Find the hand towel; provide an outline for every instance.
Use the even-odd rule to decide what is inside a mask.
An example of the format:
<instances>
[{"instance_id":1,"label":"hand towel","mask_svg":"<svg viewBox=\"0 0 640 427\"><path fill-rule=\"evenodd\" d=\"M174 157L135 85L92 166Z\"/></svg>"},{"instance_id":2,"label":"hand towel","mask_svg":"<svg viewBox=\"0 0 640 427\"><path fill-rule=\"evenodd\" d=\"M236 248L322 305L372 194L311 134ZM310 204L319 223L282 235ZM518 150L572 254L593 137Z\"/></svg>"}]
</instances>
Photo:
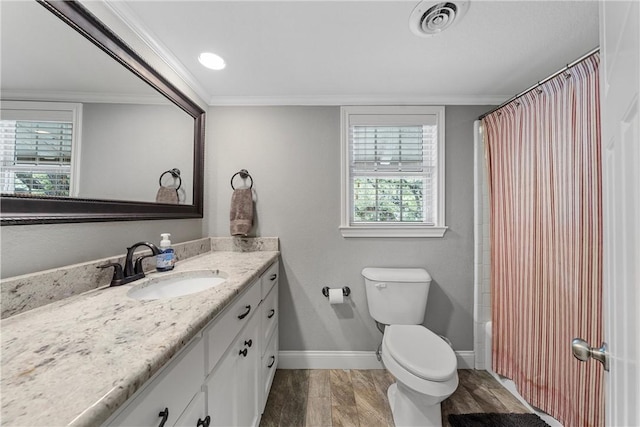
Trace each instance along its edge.
<instances>
[{"instance_id":1,"label":"hand towel","mask_svg":"<svg viewBox=\"0 0 640 427\"><path fill-rule=\"evenodd\" d=\"M232 195L230 213L230 232L232 236L246 236L251 230L253 223L253 205L252 190L249 188L245 188L241 189L235 189Z\"/></svg>"},{"instance_id":2,"label":"hand towel","mask_svg":"<svg viewBox=\"0 0 640 427\"><path fill-rule=\"evenodd\" d=\"M156 196L156 203L174 204L178 204L179 202L178 194L175 188L171 188L163 186L160 186Z\"/></svg>"}]
</instances>

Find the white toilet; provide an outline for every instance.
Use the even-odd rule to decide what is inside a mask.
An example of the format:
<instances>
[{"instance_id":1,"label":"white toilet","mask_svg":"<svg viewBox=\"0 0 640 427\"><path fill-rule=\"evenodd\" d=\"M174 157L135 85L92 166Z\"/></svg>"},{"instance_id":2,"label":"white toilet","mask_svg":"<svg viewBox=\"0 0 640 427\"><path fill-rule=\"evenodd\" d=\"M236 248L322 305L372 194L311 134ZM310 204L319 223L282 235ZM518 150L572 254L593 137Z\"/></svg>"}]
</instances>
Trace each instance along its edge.
<instances>
[{"instance_id":1,"label":"white toilet","mask_svg":"<svg viewBox=\"0 0 640 427\"><path fill-rule=\"evenodd\" d=\"M396 378L397 382L390 386L387 392L396 427L407 426L441 426L441 402L450 396L458 387L457 361L453 349L439 336L422 326L424 318L431 277L426 270L419 268L366 268L361 272L365 279L366 293L370 315L378 322L386 325L381 350L383 363L390 373Z\"/></svg>"}]
</instances>

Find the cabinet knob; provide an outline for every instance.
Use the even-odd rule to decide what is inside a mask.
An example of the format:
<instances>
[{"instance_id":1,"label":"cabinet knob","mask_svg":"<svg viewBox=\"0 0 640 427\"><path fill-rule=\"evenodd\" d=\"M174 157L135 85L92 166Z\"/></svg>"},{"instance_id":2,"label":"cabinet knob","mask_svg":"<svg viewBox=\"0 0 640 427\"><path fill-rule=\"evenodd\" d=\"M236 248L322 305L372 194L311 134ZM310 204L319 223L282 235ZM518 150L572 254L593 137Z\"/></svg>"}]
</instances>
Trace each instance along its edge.
<instances>
[{"instance_id":1,"label":"cabinet knob","mask_svg":"<svg viewBox=\"0 0 640 427\"><path fill-rule=\"evenodd\" d=\"M211 420L209 415L208 415L203 419L205 420L199 419L198 418L197 426L195 427L208 427L210 426L210 422Z\"/></svg>"},{"instance_id":2,"label":"cabinet knob","mask_svg":"<svg viewBox=\"0 0 640 427\"><path fill-rule=\"evenodd\" d=\"M245 340L244 345L250 347L252 346L252 339L248 339L250 340Z\"/></svg>"},{"instance_id":3,"label":"cabinet knob","mask_svg":"<svg viewBox=\"0 0 640 427\"><path fill-rule=\"evenodd\" d=\"M246 312L239 315L238 314L238 319L243 319L250 313L251 309L251 305L247 305L246 307L245 305Z\"/></svg>"},{"instance_id":4,"label":"cabinet knob","mask_svg":"<svg viewBox=\"0 0 640 427\"><path fill-rule=\"evenodd\" d=\"M166 408L158 414L159 417L163 417L162 418L158 427L164 427L169 415L169 411L168 408Z\"/></svg>"},{"instance_id":5,"label":"cabinet knob","mask_svg":"<svg viewBox=\"0 0 640 427\"><path fill-rule=\"evenodd\" d=\"M266 367L270 368L274 365L275 361L275 356L271 356L271 363Z\"/></svg>"},{"instance_id":6,"label":"cabinet knob","mask_svg":"<svg viewBox=\"0 0 640 427\"><path fill-rule=\"evenodd\" d=\"M245 349L239 351L239 355L243 355L241 356L246 357L248 352L247 348L243 348Z\"/></svg>"},{"instance_id":7,"label":"cabinet knob","mask_svg":"<svg viewBox=\"0 0 640 427\"><path fill-rule=\"evenodd\" d=\"M277 273L276 275L275 273L271 275L269 279L270 281L274 281L277 277Z\"/></svg>"},{"instance_id":8,"label":"cabinet knob","mask_svg":"<svg viewBox=\"0 0 640 427\"><path fill-rule=\"evenodd\" d=\"M271 309L269 312L268 316L267 316L269 319L273 317L275 313L275 309Z\"/></svg>"}]
</instances>

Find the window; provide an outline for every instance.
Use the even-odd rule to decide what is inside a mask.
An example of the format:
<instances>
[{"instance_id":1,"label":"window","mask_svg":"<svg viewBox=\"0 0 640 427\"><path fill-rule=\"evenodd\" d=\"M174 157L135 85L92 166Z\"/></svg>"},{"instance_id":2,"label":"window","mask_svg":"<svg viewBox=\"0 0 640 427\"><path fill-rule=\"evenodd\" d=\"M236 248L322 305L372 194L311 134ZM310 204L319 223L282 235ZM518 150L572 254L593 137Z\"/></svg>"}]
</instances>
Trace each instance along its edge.
<instances>
[{"instance_id":1,"label":"window","mask_svg":"<svg viewBox=\"0 0 640 427\"><path fill-rule=\"evenodd\" d=\"M341 107L342 153L342 221L340 229L344 237L442 237L447 228L444 224L444 107Z\"/></svg>"},{"instance_id":2,"label":"window","mask_svg":"<svg viewBox=\"0 0 640 427\"><path fill-rule=\"evenodd\" d=\"M77 196L76 185L77 156L79 149L79 124L81 113L81 105L68 103L3 101L0 113L0 159L2 167L0 175L0 191L5 194L64 197Z\"/></svg>"}]
</instances>

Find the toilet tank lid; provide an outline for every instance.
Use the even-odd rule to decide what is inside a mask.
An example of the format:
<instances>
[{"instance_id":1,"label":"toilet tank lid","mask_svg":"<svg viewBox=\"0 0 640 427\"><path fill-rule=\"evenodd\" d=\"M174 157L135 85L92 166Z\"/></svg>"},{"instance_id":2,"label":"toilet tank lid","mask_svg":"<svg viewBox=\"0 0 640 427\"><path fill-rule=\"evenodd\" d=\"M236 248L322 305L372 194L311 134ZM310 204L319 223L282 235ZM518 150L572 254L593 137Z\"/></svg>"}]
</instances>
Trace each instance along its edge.
<instances>
[{"instance_id":1,"label":"toilet tank lid","mask_svg":"<svg viewBox=\"0 0 640 427\"><path fill-rule=\"evenodd\" d=\"M431 281L431 276L425 269L421 268L364 268L362 271L362 275L367 279L375 281L398 282L427 282Z\"/></svg>"}]
</instances>

